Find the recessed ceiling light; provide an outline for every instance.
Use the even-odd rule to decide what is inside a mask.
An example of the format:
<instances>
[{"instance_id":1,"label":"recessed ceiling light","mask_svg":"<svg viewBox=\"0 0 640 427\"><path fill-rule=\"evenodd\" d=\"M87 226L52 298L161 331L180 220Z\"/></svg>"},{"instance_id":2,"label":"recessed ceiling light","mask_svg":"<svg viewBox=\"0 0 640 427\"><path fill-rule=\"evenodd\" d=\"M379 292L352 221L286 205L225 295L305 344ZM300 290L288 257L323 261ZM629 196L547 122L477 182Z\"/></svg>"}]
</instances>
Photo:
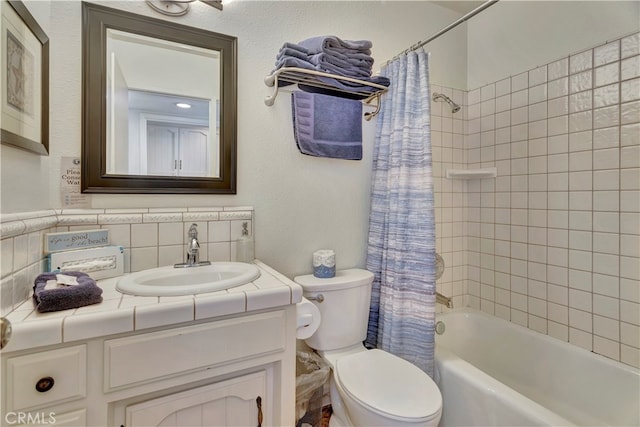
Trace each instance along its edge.
<instances>
[{"instance_id":1,"label":"recessed ceiling light","mask_svg":"<svg viewBox=\"0 0 640 427\"><path fill-rule=\"evenodd\" d=\"M175 105L180 108L187 109L191 108L191 105L187 103L176 103Z\"/></svg>"}]
</instances>

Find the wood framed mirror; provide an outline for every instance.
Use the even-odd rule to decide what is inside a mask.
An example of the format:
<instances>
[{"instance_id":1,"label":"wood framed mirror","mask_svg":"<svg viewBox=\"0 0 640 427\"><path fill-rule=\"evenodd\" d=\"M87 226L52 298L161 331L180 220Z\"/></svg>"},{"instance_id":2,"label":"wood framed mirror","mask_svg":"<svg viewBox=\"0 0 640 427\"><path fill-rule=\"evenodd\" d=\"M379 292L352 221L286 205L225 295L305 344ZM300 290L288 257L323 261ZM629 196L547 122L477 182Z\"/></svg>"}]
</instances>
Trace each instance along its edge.
<instances>
[{"instance_id":1,"label":"wood framed mirror","mask_svg":"<svg viewBox=\"0 0 640 427\"><path fill-rule=\"evenodd\" d=\"M83 70L82 193L236 194L237 153L236 146L237 72L236 42L235 37L83 2Z\"/></svg>"}]
</instances>

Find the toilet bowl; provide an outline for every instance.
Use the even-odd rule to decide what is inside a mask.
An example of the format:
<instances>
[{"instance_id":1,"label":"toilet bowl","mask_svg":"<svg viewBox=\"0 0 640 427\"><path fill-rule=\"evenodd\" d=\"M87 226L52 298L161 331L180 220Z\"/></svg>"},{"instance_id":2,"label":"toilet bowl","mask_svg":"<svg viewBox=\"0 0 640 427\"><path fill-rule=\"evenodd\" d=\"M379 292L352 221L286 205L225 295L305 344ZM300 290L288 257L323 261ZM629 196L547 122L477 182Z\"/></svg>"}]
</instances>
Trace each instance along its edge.
<instances>
[{"instance_id":1,"label":"toilet bowl","mask_svg":"<svg viewBox=\"0 0 640 427\"><path fill-rule=\"evenodd\" d=\"M317 278L312 275L298 276L294 280L303 287L303 294L317 306L321 314L320 324L316 332L305 341L311 348L315 349L332 368L332 375L330 379L330 395L333 412L329 427L372 426L416 427L437 426L441 416L442 406L442 396L435 382L424 372L416 366L396 356L378 349L368 350L362 344L366 334L373 274L361 268L337 271L334 278Z\"/></svg>"}]
</instances>

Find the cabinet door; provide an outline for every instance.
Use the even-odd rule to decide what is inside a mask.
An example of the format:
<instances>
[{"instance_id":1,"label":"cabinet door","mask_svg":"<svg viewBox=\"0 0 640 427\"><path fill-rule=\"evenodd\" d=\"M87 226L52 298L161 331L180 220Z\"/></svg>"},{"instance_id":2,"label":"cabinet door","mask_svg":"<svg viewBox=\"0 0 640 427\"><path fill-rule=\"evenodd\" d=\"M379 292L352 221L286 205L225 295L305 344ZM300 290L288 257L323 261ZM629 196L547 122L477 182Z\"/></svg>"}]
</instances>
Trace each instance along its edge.
<instances>
[{"instance_id":1,"label":"cabinet door","mask_svg":"<svg viewBox=\"0 0 640 427\"><path fill-rule=\"evenodd\" d=\"M179 129L176 127L153 123L149 123L147 127L147 167L146 174L150 175L167 176L172 176L178 174L178 166L176 158L176 153L179 140Z\"/></svg>"},{"instance_id":2,"label":"cabinet door","mask_svg":"<svg viewBox=\"0 0 640 427\"><path fill-rule=\"evenodd\" d=\"M212 176L210 168L211 158L209 136L209 130L206 128L180 128L179 163L179 176L185 176L208 177Z\"/></svg>"},{"instance_id":3,"label":"cabinet door","mask_svg":"<svg viewBox=\"0 0 640 427\"><path fill-rule=\"evenodd\" d=\"M265 402L267 376L265 370L232 379L128 406L125 412L127 427L148 427L152 426L173 427L183 426L232 427L259 426L262 416L258 401Z\"/></svg>"},{"instance_id":4,"label":"cabinet door","mask_svg":"<svg viewBox=\"0 0 640 427\"><path fill-rule=\"evenodd\" d=\"M9 412L23 412L85 397L87 388L87 352L86 345L76 346L40 352L9 358L6 363L7 368L5 381L6 393L6 405L3 410Z\"/></svg>"}]
</instances>

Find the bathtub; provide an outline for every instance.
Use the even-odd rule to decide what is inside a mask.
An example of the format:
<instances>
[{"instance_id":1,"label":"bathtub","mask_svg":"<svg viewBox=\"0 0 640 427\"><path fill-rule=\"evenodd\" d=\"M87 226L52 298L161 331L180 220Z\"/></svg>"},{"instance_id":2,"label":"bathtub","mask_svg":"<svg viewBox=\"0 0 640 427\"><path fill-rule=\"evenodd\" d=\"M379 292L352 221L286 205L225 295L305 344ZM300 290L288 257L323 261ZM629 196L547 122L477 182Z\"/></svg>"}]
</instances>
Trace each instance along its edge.
<instances>
[{"instance_id":1,"label":"bathtub","mask_svg":"<svg viewBox=\"0 0 640 427\"><path fill-rule=\"evenodd\" d=\"M575 346L472 309L462 309L438 316L437 320L445 325L444 333L436 335L436 379L443 396L443 413L440 426L516 426L529 425L572 426L640 426L640 370L600 356Z\"/></svg>"}]
</instances>

